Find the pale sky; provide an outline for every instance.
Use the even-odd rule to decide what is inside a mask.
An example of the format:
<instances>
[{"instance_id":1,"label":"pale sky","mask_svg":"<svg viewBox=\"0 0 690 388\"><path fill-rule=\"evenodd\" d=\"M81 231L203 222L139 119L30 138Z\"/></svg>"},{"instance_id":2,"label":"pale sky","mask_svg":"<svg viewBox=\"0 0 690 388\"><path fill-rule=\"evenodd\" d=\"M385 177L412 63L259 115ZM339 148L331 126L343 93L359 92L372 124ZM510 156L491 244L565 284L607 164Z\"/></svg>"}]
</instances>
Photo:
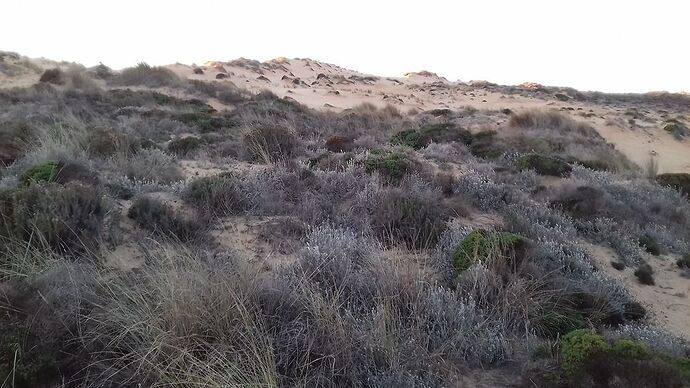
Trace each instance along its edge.
<instances>
[{"instance_id":1,"label":"pale sky","mask_svg":"<svg viewBox=\"0 0 690 388\"><path fill-rule=\"evenodd\" d=\"M199 0L175 1L119 0L115 1L83 0L1 0L0 50L14 51L27 56L74 61L89 66L102 62L114 68L130 66L142 61L155 65L179 62L188 64L242 57L265 60L280 56L310 58L377 75L398 76L409 71L430 70L451 80L484 80L504 84L517 84L527 81L550 85L611 92L690 91L690 4L684 0L624 1L600 0L561 1L557 0L392 1L360 0L334 1L281 0L223 1Z\"/></svg>"}]
</instances>

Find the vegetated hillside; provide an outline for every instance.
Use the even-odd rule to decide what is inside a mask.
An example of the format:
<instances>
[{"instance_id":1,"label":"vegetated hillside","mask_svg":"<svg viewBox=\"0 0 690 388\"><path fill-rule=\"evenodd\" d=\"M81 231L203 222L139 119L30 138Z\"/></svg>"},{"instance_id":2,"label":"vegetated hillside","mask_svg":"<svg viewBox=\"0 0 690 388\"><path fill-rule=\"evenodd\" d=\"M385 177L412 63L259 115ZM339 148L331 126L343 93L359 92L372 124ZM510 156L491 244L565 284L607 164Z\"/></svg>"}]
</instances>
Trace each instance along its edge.
<instances>
[{"instance_id":1,"label":"vegetated hillside","mask_svg":"<svg viewBox=\"0 0 690 388\"><path fill-rule=\"evenodd\" d=\"M121 71L73 66L43 72L38 82L24 88L0 89L0 280L0 380L8 387L62 386L87 387L156 386L385 386L567 386L682 387L690 382L688 284L690 265L690 212L688 174L657 174L654 162L642 169L613 147L589 123L549 107L509 110L462 108L402 112L394 105L362 104L338 111L316 110L268 91L256 93L227 82L187 79L168 69L143 64Z\"/></svg>"}]
</instances>

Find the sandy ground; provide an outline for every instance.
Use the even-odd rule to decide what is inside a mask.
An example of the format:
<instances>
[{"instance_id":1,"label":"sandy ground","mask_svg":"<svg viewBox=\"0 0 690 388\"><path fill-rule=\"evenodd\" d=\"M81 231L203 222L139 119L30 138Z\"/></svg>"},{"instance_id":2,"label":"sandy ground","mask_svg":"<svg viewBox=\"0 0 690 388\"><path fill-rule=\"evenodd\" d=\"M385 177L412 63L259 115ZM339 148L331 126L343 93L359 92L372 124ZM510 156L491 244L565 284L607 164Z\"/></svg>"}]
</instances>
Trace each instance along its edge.
<instances>
[{"instance_id":1,"label":"sandy ground","mask_svg":"<svg viewBox=\"0 0 690 388\"><path fill-rule=\"evenodd\" d=\"M676 265L676 257L662 255L657 257L651 256L647 257L647 263L653 268L655 284L650 286L639 283L634 275L635 268L627 268L622 271L615 270L610 263L618 260L615 253L609 248L583 243L584 246L588 247L599 268L614 279L621 281L637 300L644 305L652 315L652 319L671 332L690 340L690 279L682 276L682 272Z\"/></svg>"}]
</instances>

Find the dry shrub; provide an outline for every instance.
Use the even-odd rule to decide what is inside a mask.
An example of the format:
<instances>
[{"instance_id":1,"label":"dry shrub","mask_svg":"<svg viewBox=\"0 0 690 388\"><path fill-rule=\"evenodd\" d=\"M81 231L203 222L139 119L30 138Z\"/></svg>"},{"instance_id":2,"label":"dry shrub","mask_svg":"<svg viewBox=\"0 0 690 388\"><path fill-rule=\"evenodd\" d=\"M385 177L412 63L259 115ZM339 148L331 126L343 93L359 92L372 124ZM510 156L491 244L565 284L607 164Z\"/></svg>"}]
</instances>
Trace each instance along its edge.
<instances>
[{"instance_id":1,"label":"dry shrub","mask_svg":"<svg viewBox=\"0 0 690 388\"><path fill-rule=\"evenodd\" d=\"M248 204L237 177L231 173L224 173L214 176L198 178L190 183L184 195L185 200L204 213L222 216L234 214L247 208Z\"/></svg>"},{"instance_id":2,"label":"dry shrub","mask_svg":"<svg viewBox=\"0 0 690 388\"><path fill-rule=\"evenodd\" d=\"M534 109L512 114L509 121L509 125L514 128L528 128L547 129L557 131L564 133L576 133L587 137L600 138L600 136L596 130L586 123L579 122L559 112L548 110L540 110Z\"/></svg>"}]
</instances>

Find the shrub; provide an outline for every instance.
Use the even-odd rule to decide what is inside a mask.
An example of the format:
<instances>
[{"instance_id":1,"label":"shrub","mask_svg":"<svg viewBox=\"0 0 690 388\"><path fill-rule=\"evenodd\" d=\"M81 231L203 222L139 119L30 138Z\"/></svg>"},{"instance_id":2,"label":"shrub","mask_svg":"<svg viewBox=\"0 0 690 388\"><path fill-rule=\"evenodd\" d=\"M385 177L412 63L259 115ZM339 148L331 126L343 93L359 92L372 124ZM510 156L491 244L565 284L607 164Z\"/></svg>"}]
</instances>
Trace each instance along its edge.
<instances>
[{"instance_id":1,"label":"shrub","mask_svg":"<svg viewBox=\"0 0 690 388\"><path fill-rule=\"evenodd\" d=\"M497 144L496 139L497 132L492 130L484 130L471 135L466 142L471 152L475 156L487 159L494 159L500 156L504 152L501 147Z\"/></svg>"},{"instance_id":2,"label":"shrub","mask_svg":"<svg viewBox=\"0 0 690 388\"><path fill-rule=\"evenodd\" d=\"M583 365L587 359L600 352L606 352L609 347L602 337L594 333L588 329L578 329L567 334L561 339L560 348L561 346L562 368L570 375L575 374Z\"/></svg>"},{"instance_id":3,"label":"shrub","mask_svg":"<svg viewBox=\"0 0 690 388\"><path fill-rule=\"evenodd\" d=\"M380 199L371 216L372 229L378 238L387 245L403 244L410 249L423 249L434 245L445 229L445 221L452 215L450 209L443 203L440 195L432 193L420 194L408 193L398 188L387 188L382 194Z\"/></svg>"},{"instance_id":4,"label":"shrub","mask_svg":"<svg viewBox=\"0 0 690 388\"><path fill-rule=\"evenodd\" d=\"M458 128L454 125L449 123L441 123L439 124L429 124L424 126L417 130L407 130L398 132L390 138L389 143L393 145L404 145L416 149L420 149L425 147L431 142L445 142L460 141L468 145L472 140L472 134L466 130Z\"/></svg>"},{"instance_id":5,"label":"shrub","mask_svg":"<svg viewBox=\"0 0 690 388\"><path fill-rule=\"evenodd\" d=\"M456 272L460 273L465 271L475 264L480 263L490 264L496 260L509 262L508 261L514 260L520 246L524 244L524 240L517 236L511 233L476 230L468 235L455 249L452 254L451 258Z\"/></svg>"},{"instance_id":6,"label":"shrub","mask_svg":"<svg viewBox=\"0 0 690 388\"><path fill-rule=\"evenodd\" d=\"M690 197L690 174L686 173L664 173L656 176L656 180L660 185L665 186L669 186L679 191L685 195Z\"/></svg>"},{"instance_id":7,"label":"shrub","mask_svg":"<svg viewBox=\"0 0 690 388\"><path fill-rule=\"evenodd\" d=\"M665 122L663 128L665 131L673 135L677 139L679 140L686 136L690 133L690 129L685 125L679 121L674 119L670 119Z\"/></svg>"},{"instance_id":8,"label":"shrub","mask_svg":"<svg viewBox=\"0 0 690 388\"><path fill-rule=\"evenodd\" d=\"M170 141L168 144L167 149L172 153L179 156L186 156L193 151L197 150L201 145L201 139L193 136L188 136L186 137L178 138Z\"/></svg>"},{"instance_id":9,"label":"shrub","mask_svg":"<svg viewBox=\"0 0 690 388\"><path fill-rule=\"evenodd\" d=\"M111 78L110 83L117 85L124 85L133 86L140 85L154 88L168 86L180 86L183 82L174 72L164 67L153 67L145 63L140 63L135 67L125 68L121 73Z\"/></svg>"},{"instance_id":10,"label":"shrub","mask_svg":"<svg viewBox=\"0 0 690 388\"><path fill-rule=\"evenodd\" d=\"M17 190L14 194L12 220L13 230L16 236L26 241L31 241L35 244L45 243L56 250L68 253L78 252L87 249L92 248L99 239L106 208L99 191L90 186L86 186L78 183L69 183L63 186L52 183L34 184Z\"/></svg>"},{"instance_id":11,"label":"shrub","mask_svg":"<svg viewBox=\"0 0 690 388\"><path fill-rule=\"evenodd\" d=\"M48 69L44 71L39 80L41 82L54 84L59 85L64 85L65 81L64 73L58 68L54 68L52 69Z\"/></svg>"},{"instance_id":12,"label":"shrub","mask_svg":"<svg viewBox=\"0 0 690 388\"><path fill-rule=\"evenodd\" d=\"M682 269L690 269L690 254L686 254L681 258L679 258L676 262L677 266Z\"/></svg>"},{"instance_id":13,"label":"shrub","mask_svg":"<svg viewBox=\"0 0 690 388\"><path fill-rule=\"evenodd\" d=\"M36 138L36 129L24 121L9 121L0 123L0 136L3 140L0 144L0 167L11 164L23 154L30 142Z\"/></svg>"},{"instance_id":14,"label":"shrub","mask_svg":"<svg viewBox=\"0 0 690 388\"><path fill-rule=\"evenodd\" d=\"M237 177L230 173L223 173L209 177L204 177L196 179L190 183L185 193L185 199L204 213L212 213L222 215L226 215L233 214L246 208L247 204L244 195L237 181Z\"/></svg>"},{"instance_id":15,"label":"shrub","mask_svg":"<svg viewBox=\"0 0 690 388\"><path fill-rule=\"evenodd\" d=\"M325 146L328 151L338 153L343 152L347 152L351 151L353 147L353 143L351 139L341 136L332 136L326 140Z\"/></svg>"},{"instance_id":16,"label":"shrub","mask_svg":"<svg viewBox=\"0 0 690 388\"><path fill-rule=\"evenodd\" d=\"M147 197L138 197L131 206L127 214L129 218L133 219L139 226L160 236L172 236L182 241L191 241L199 238L203 236L203 222L198 219L194 220L181 215L168 205L159 200Z\"/></svg>"},{"instance_id":17,"label":"shrub","mask_svg":"<svg viewBox=\"0 0 690 388\"><path fill-rule=\"evenodd\" d=\"M50 182L54 181L56 175L59 169L58 167L58 163L52 161L42 164L33 166L24 172L19 178L20 183L24 186L28 186L32 183L46 182Z\"/></svg>"},{"instance_id":18,"label":"shrub","mask_svg":"<svg viewBox=\"0 0 690 388\"><path fill-rule=\"evenodd\" d=\"M115 155L119 153L126 155L133 153L136 149L136 143L130 139L124 134L118 130L106 128L94 128L89 131L86 138L86 147L88 152L92 155L100 157L106 157Z\"/></svg>"},{"instance_id":19,"label":"shrub","mask_svg":"<svg viewBox=\"0 0 690 388\"><path fill-rule=\"evenodd\" d=\"M646 285L654 285L655 283L653 276L653 270L650 265L645 263L639 266L634 273L640 283Z\"/></svg>"},{"instance_id":20,"label":"shrub","mask_svg":"<svg viewBox=\"0 0 690 388\"><path fill-rule=\"evenodd\" d=\"M520 170L530 169L535 170L538 174L559 177L564 177L570 174L572 167L567 163L559 158L547 156L535 153L522 156L517 160L517 165Z\"/></svg>"},{"instance_id":21,"label":"shrub","mask_svg":"<svg viewBox=\"0 0 690 388\"><path fill-rule=\"evenodd\" d=\"M576 133L587 137L600 138L600 136L596 130L588 124L577 121L568 116L555 111L538 110L534 109L512 114L509 121L509 126L516 128L539 128L553 130L565 133Z\"/></svg>"},{"instance_id":22,"label":"shrub","mask_svg":"<svg viewBox=\"0 0 690 388\"><path fill-rule=\"evenodd\" d=\"M647 234L645 234L639 238L639 245L645 249L649 253L657 257L660 253L660 248L658 244L654 238Z\"/></svg>"},{"instance_id":23,"label":"shrub","mask_svg":"<svg viewBox=\"0 0 690 388\"><path fill-rule=\"evenodd\" d=\"M298 139L293 133L286 129L277 127L263 127L259 128L254 128L245 132L243 139L246 150L251 160L269 164L284 160L291 159L296 153L299 147L299 143Z\"/></svg>"},{"instance_id":24,"label":"shrub","mask_svg":"<svg viewBox=\"0 0 690 388\"><path fill-rule=\"evenodd\" d=\"M412 159L405 154L399 151L393 150L374 153L371 153L365 162L365 168L368 173L377 172L383 176L393 180L400 180L407 174L413 171L415 165Z\"/></svg>"}]
</instances>

